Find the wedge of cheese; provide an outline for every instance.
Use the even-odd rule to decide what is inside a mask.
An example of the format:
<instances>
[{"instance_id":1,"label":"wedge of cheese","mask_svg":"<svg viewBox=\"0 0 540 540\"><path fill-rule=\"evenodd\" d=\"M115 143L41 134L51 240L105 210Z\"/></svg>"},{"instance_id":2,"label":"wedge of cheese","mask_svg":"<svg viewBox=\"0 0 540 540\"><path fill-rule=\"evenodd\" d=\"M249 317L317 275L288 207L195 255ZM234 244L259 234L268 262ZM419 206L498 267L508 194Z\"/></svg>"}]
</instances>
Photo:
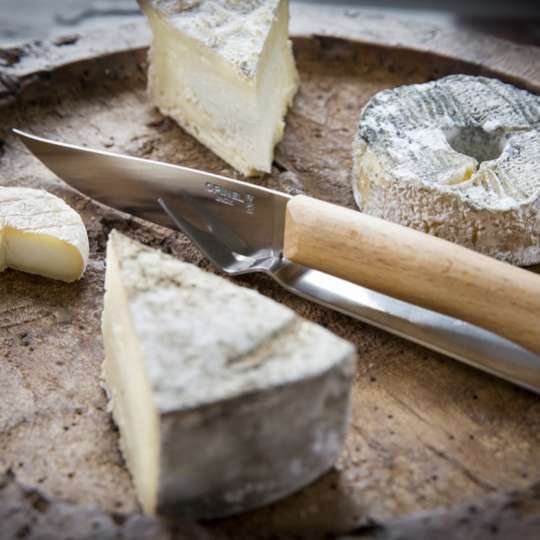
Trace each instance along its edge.
<instances>
[{"instance_id":1,"label":"wedge of cheese","mask_svg":"<svg viewBox=\"0 0 540 540\"><path fill-rule=\"evenodd\" d=\"M288 2L284 0L257 0L241 1L219 0L184 1L156 0L138 0L147 17L154 35L149 55L148 87L151 98L160 111L176 120L183 128L244 175L253 175L271 170L274 146L283 137L284 117L298 86L298 78L288 34Z\"/></svg>"},{"instance_id":2,"label":"wedge of cheese","mask_svg":"<svg viewBox=\"0 0 540 540\"><path fill-rule=\"evenodd\" d=\"M149 514L159 513L195 518L211 518L239 512L285 496L315 479L332 465L339 453L347 423L349 397L355 363L353 346L319 326L298 317L293 311L251 290L237 286L221 278L131 240L114 230L108 240L104 306L102 326L105 347L104 378L114 419L119 427L120 443L143 508Z\"/></svg>"},{"instance_id":3,"label":"wedge of cheese","mask_svg":"<svg viewBox=\"0 0 540 540\"><path fill-rule=\"evenodd\" d=\"M87 232L79 214L59 198L43 190L13 187L0 187L0 271L9 268L68 282L75 281L83 275L87 263L89 250Z\"/></svg>"},{"instance_id":4,"label":"wedge of cheese","mask_svg":"<svg viewBox=\"0 0 540 540\"><path fill-rule=\"evenodd\" d=\"M357 136L353 145L353 188L358 206L364 212L430 233L502 260L521 265L540 264L540 97L494 79L464 75L452 75L428 83L403 86L383 91L375 95L362 110Z\"/></svg>"}]
</instances>

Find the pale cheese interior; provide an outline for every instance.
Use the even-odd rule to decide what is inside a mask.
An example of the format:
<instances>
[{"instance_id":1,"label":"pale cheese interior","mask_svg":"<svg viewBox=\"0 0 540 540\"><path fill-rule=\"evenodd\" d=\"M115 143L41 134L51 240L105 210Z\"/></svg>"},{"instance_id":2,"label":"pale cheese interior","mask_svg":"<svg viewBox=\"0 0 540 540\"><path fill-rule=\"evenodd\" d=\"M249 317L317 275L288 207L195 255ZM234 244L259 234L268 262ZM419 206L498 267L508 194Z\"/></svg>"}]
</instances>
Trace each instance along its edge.
<instances>
[{"instance_id":1,"label":"pale cheese interior","mask_svg":"<svg viewBox=\"0 0 540 540\"><path fill-rule=\"evenodd\" d=\"M270 173L274 146L283 136L285 113L297 89L298 79L288 35L288 14L286 2L281 2L278 12L267 38L257 66L256 77L241 77L228 61L212 50L183 33L152 10L147 11L154 38L150 52L149 89L152 99L162 112L179 122L182 127L242 173L248 175L262 171Z\"/></svg>"},{"instance_id":2,"label":"pale cheese interior","mask_svg":"<svg viewBox=\"0 0 540 540\"><path fill-rule=\"evenodd\" d=\"M60 198L44 190L21 187L0 186L0 270L10 268L55 279L71 282L80 278L85 270L89 252L88 238L85 226L79 214Z\"/></svg>"},{"instance_id":3,"label":"pale cheese interior","mask_svg":"<svg viewBox=\"0 0 540 540\"><path fill-rule=\"evenodd\" d=\"M118 263L113 249L109 248L107 252L107 263L105 283L106 288L102 324L105 352L103 372L111 400L113 417L119 428L121 448L132 476L141 505L146 513L154 514L156 510L159 467L159 426L158 413L152 398L152 393L145 369L143 354L130 316L126 294L122 285Z\"/></svg>"},{"instance_id":4,"label":"pale cheese interior","mask_svg":"<svg viewBox=\"0 0 540 540\"><path fill-rule=\"evenodd\" d=\"M0 270L8 268L42 276L69 282L79 279L83 272L85 263L79 250L72 245L55 237L48 235L17 230L9 227L4 227L0 232Z\"/></svg>"}]
</instances>

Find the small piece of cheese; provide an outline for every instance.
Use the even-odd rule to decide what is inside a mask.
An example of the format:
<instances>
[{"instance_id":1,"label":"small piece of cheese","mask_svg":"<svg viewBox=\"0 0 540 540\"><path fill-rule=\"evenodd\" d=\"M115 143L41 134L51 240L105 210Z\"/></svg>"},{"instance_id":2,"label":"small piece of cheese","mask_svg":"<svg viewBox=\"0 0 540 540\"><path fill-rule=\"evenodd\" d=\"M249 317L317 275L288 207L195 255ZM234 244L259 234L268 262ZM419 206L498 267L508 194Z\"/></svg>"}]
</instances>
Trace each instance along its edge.
<instances>
[{"instance_id":1,"label":"small piece of cheese","mask_svg":"<svg viewBox=\"0 0 540 540\"><path fill-rule=\"evenodd\" d=\"M244 175L252 175L271 170L274 146L281 140L284 128L284 117L298 87L298 78L288 34L288 2L284 0L251 0L247 1L207 0L192 2L161 0L140 0L141 6L148 18L153 34L153 39L149 55L148 87L151 98L160 111L177 121L183 128Z\"/></svg>"},{"instance_id":2,"label":"small piece of cheese","mask_svg":"<svg viewBox=\"0 0 540 540\"><path fill-rule=\"evenodd\" d=\"M361 113L358 131L353 147L354 170L353 187L358 207L366 213L421 230L463 245L488 255L520 265L540 264L540 97L494 79L462 75L452 75L432 82L398 87L378 93L370 100Z\"/></svg>"},{"instance_id":3,"label":"small piece of cheese","mask_svg":"<svg viewBox=\"0 0 540 540\"><path fill-rule=\"evenodd\" d=\"M339 452L346 427L354 365L354 346L270 299L140 244L113 230L108 240L104 306L102 326L105 347L104 378L111 402L112 413L120 432L120 443L144 511L196 518L218 517L255 507L289 494L315 479L332 465Z\"/></svg>"},{"instance_id":4,"label":"small piece of cheese","mask_svg":"<svg viewBox=\"0 0 540 540\"><path fill-rule=\"evenodd\" d=\"M68 282L78 280L83 274L87 263L89 251L87 232L79 214L59 198L43 190L13 187L0 187L0 271L8 268Z\"/></svg>"}]
</instances>

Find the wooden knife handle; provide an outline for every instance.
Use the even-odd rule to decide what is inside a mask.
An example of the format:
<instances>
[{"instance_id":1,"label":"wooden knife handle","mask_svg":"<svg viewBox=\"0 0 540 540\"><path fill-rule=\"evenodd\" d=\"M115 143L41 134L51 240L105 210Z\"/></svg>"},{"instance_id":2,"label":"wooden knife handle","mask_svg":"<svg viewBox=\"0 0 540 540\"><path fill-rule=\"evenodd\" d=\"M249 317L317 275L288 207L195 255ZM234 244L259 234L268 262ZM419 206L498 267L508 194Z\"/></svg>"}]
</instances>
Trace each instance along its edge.
<instances>
[{"instance_id":1,"label":"wooden knife handle","mask_svg":"<svg viewBox=\"0 0 540 540\"><path fill-rule=\"evenodd\" d=\"M284 255L293 261L364 286L388 295L477 325L518 343L536 354L540 354L540 276L528 271L494 259L458 245L421 232L355 211L304 196L296 196L287 204L284 244Z\"/></svg>"}]
</instances>

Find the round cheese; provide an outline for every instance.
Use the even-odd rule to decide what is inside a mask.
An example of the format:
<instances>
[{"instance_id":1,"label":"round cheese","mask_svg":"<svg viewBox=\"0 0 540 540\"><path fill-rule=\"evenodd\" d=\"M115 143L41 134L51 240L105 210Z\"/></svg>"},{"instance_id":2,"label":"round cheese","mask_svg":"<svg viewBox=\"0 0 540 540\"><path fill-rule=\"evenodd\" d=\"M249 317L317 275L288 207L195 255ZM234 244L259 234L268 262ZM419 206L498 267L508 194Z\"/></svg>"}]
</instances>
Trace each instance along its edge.
<instances>
[{"instance_id":1,"label":"round cheese","mask_svg":"<svg viewBox=\"0 0 540 540\"><path fill-rule=\"evenodd\" d=\"M362 110L358 131L353 146L353 189L358 207L366 213L420 230L463 245L499 259L522 265L540 263L540 97L493 79L462 75L452 75L433 82L399 87L377 93Z\"/></svg>"}]
</instances>

